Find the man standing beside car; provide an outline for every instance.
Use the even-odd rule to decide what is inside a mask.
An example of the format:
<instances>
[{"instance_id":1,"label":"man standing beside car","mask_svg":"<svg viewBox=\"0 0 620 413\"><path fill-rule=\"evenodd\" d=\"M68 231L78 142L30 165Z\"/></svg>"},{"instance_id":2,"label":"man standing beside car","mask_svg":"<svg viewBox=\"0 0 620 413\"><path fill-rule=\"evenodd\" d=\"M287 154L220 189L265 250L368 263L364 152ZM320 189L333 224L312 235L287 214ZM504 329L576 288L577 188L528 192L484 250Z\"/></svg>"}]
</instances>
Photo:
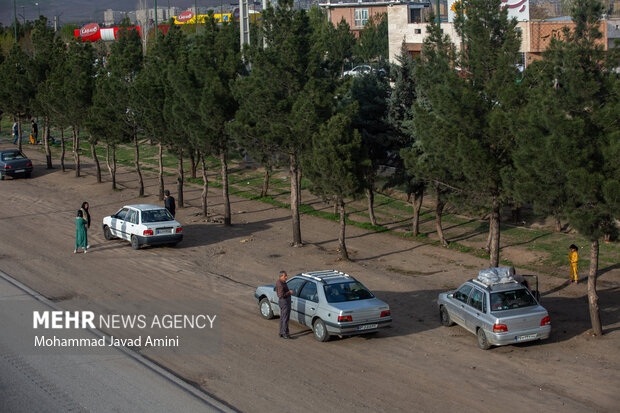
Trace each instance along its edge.
<instances>
[{"instance_id":1,"label":"man standing beside car","mask_svg":"<svg viewBox=\"0 0 620 413\"><path fill-rule=\"evenodd\" d=\"M165 189L164 194L164 200L165 208L169 211L173 218L175 217L175 198L170 195L170 191Z\"/></svg>"},{"instance_id":2,"label":"man standing beside car","mask_svg":"<svg viewBox=\"0 0 620 413\"><path fill-rule=\"evenodd\" d=\"M289 332L289 322L291 307L291 296L294 292L289 289L286 282L287 278L287 274L286 271L280 271L280 275L278 280L276 283L276 291L278 298L278 304L280 308L280 313L279 336L285 339L291 339Z\"/></svg>"}]
</instances>

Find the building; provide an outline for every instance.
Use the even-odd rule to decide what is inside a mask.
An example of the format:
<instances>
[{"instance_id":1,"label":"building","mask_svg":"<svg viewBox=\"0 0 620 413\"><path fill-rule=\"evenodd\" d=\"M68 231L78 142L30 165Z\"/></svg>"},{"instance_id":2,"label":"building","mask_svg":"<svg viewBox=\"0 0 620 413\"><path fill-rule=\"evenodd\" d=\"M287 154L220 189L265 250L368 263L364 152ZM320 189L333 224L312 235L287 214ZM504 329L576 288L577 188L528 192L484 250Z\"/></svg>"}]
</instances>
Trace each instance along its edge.
<instances>
[{"instance_id":1,"label":"building","mask_svg":"<svg viewBox=\"0 0 620 413\"><path fill-rule=\"evenodd\" d=\"M121 22L124 17L127 16L133 24L144 21L155 21L155 8L148 9L136 10L127 12L117 11L110 9L104 10L104 26L113 26ZM157 10L157 16L158 22L164 22L178 14L179 10L177 7L162 8L158 7Z\"/></svg>"}]
</instances>

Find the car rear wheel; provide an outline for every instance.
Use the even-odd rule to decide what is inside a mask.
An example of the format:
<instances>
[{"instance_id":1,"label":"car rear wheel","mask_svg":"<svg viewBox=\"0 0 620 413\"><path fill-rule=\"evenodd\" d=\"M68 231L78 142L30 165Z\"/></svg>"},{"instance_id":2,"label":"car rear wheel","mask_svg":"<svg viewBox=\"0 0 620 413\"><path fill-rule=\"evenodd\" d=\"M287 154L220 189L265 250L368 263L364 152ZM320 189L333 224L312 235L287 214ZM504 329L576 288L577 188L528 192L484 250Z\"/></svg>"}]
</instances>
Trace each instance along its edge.
<instances>
[{"instance_id":1,"label":"car rear wheel","mask_svg":"<svg viewBox=\"0 0 620 413\"><path fill-rule=\"evenodd\" d=\"M480 349L487 350L490 348L490 344L489 344L483 329L482 328L478 328L477 333L477 337L478 345Z\"/></svg>"},{"instance_id":2,"label":"car rear wheel","mask_svg":"<svg viewBox=\"0 0 620 413\"><path fill-rule=\"evenodd\" d=\"M5 175L1 172L0 173L0 180L4 180L5 179Z\"/></svg>"},{"instance_id":3,"label":"car rear wheel","mask_svg":"<svg viewBox=\"0 0 620 413\"><path fill-rule=\"evenodd\" d=\"M448 327L453 325L455 323L453 323L449 314L445 306L441 306L440 311L440 316L441 324L444 326Z\"/></svg>"},{"instance_id":4,"label":"car rear wheel","mask_svg":"<svg viewBox=\"0 0 620 413\"><path fill-rule=\"evenodd\" d=\"M324 342L328 341L330 336L329 335L326 329L324 322L320 319L316 319L313 325L314 336L317 341Z\"/></svg>"},{"instance_id":5,"label":"car rear wheel","mask_svg":"<svg viewBox=\"0 0 620 413\"><path fill-rule=\"evenodd\" d=\"M104 238L107 240L112 240L113 238L112 234L111 233L110 229L107 225L105 226L104 227L104 231L103 229L104 234Z\"/></svg>"},{"instance_id":6,"label":"car rear wheel","mask_svg":"<svg viewBox=\"0 0 620 413\"><path fill-rule=\"evenodd\" d=\"M269 320L273 318L274 316L271 306L268 299L265 297L260 300L259 305L259 309L262 317Z\"/></svg>"},{"instance_id":7,"label":"car rear wheel","mask_svg":"<svg viewBox=\"0 0 620 413\"><path fill-rule=\"evenodd\" d=\"M139 241L137 237L134 235L132 235L131 238L131 245L134 250L138 250L140 247Z\"/></svg>"}]
</instances>

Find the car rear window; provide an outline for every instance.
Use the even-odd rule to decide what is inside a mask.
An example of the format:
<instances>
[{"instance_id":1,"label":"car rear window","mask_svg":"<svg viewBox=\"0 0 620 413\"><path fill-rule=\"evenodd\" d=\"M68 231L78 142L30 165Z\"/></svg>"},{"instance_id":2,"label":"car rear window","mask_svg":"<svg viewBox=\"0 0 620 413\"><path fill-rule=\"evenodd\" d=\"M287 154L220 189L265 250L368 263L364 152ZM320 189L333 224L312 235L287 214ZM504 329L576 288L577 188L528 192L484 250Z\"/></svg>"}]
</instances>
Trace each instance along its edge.
<instances>
[{"instance_id":1,"label":"car rear window","mask_svg":"<svg viewBox=\"0 0 620 413\"><path fill-rule=\"evenodd\" d=\"M328 302L343 302L369 299L374 297L372 293L364 286L358 282L345 282L339 283L325 285L324 288L325 294Z\"/></svg>"},{"instance_id":2,"label":"car rear window","mask_svg":"<svg viewBox=\"0 0 620 413\"><path fill-rule=\"evenodd\" d=\"M25 157L22 153L18 152L10 152L2 154L2 159L3 161L7 161L19 159L25 159Z\"/></svg>"},{"instance_id":3,"label":"car rear window","mask_svg":"<svg viewBox=\"0 0 620 413\"><path fill-rule=\"evenodd\" d=\"M154 210L142 211L142 223L147 223L162 222L175 220L168 211L167 209L161 208L163 209Z\"/></svg>"},{"instance_id":4,"label":"car rear window","mask_svg":"<svg viewBox=\"0 0 620 413\"><path fill-rule=\"evenodd\" d=\"M491 303L491 311L500 311L533 306L537 304L535 299L527 289L517 289L508 291L491 293L490 299Z\"/></svg>"}]
</instances>

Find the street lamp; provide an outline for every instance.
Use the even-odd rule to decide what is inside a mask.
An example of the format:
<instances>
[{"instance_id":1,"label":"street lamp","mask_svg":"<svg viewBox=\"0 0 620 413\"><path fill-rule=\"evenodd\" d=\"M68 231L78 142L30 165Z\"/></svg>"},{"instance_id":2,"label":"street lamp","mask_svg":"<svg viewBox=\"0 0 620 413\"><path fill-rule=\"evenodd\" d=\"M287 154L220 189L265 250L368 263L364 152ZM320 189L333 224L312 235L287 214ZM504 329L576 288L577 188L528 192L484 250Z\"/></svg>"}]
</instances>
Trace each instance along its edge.
<instances>
[{"instance_id":1,"label":"street lamp","mask_svg":"<svg viewBox=\"0 0 620 413\"><path fill-rule=\"evenodd\" d=\"M40 4L37 2L35 2L36 7L37 5L38 11L38 16L36 17L40 17L41 15L40 8Z\"/></svg>"},{"instance_id":2,"label":"street lamp","mask_svg":"<svg viewBox=\"0 0 620 413\"><path fill-rule=\"evenodd\" d=\"M19 42L18 41L17 37L18 35L17 27L18 21L17 23L16 5L16 0L13 0L14 10L14 27L15 39L15 43Z\"/></svg>"}]
</instances>

